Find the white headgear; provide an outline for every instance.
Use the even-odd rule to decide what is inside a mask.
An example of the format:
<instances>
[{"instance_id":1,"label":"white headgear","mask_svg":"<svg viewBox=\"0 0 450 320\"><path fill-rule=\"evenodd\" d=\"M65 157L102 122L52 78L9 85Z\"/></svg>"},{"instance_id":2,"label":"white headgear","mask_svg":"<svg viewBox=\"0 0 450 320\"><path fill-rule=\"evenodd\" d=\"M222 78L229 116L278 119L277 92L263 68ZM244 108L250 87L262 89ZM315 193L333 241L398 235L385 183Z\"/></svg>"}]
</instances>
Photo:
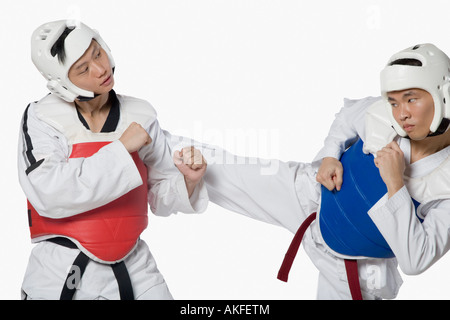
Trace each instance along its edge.
<instances>
[{"instance_id":1,"label":"white headgear","mask_svg":"<svg viewBox=\"0 0 450 320\"><path fill-rule=\"evenodd\" d=\"M387 100L387 93L393 91L397 91L415 88L426 90L432 97L434 101L435 112L433 120L430 126L430 132L435 133L444 118L450 118L450 61L447 55L435 46L431 44L421 44L401 51L390 58L388 63L381 73L381 95L386 100L389 113L394 128L400 136L406 136L407 134L394 118L392 111L392 107ZM413 59L421 61L421 66L416 66L396 64L391 63L401 59Z\"/></svg>"},{"instance_id":2,"label":"white headgear","mask_svg":"<svg viewBox=\"0 0 450 320\"><path fill-rule=\"evenodd\" d=\"M47 87L52 92L68 102L72 102L76 99L87 99L95 97L95 93L80 88L76 86L69 80L68 73L71 67L85 52L89 47L93 39L97 41L107 54L112 68L114 68L114 61L112 56L110 50L97 31L94 30L80 22L72 23L68 20L62 20L47 23L39 27L33 32L31 40L31 53L32 61L40 72L48 81ZM66 57L63 63L59 61L58 55L52 52L52 48L64 32L67 36L62 45L64 46Z\"/></svg>"}]
</instances>

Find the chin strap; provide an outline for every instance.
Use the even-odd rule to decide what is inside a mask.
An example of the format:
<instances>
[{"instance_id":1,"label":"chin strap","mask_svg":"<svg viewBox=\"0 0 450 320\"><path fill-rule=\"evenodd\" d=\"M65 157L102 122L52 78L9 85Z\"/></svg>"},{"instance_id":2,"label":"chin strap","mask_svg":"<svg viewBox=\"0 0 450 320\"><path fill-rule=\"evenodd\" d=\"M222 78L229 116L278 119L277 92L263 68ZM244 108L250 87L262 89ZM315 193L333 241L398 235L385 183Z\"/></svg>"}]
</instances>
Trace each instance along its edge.
<instances>
[{"instance_id":1,"label":"chin strap","mask_svg":"<svg viewBox=\"0 0 450 320\"><path fill-rule=\"evenodd\" d=\"M101 94L95 94L94 92L94 97L78 96L76 99L81 102L84 102L89 101L93 99L94 99L100 95ZM115 67L112 68L112 72L114 75L115 71Z\"/></svg>"},{"instance_id":2,"label":"chin strap","mask_svg":"<svg viewBox=\"0 0 450 320\"><path fill-rule=\"evenodd\" d=\"M436 136L442 134L446 132L450 124L450 120L446 118L444 118L436 131L436 132L433 133L428 135L428 137Z\"/></svg>"},{"instance_id":3,"label":"chin strap","mask_svg":"<svg viewBox=\"0 0 450 320\"><path fill-rule=\"evenodd\" d=\"M427 137L431 137L440 135L446 132L449 127L450 123L450 120L446 118L444 118L438 128L434 133L430 133ZM407 135L403 138L408 139L410 139L411 138ZM396 129L392 126L392 127L394 130Z\"/></svg>"},{"instance_id":4,"label":"chin strap","mask_svg":"<svg viewBox=\"0 0 450 320\"><path fill-rule=\"evenodd\" d=\"M79 96L77 97L77 101L84 102L89 101L93 99L94 99L100 95L101 94L94 94L94 97Z\"/></svg>"}]
</instances>

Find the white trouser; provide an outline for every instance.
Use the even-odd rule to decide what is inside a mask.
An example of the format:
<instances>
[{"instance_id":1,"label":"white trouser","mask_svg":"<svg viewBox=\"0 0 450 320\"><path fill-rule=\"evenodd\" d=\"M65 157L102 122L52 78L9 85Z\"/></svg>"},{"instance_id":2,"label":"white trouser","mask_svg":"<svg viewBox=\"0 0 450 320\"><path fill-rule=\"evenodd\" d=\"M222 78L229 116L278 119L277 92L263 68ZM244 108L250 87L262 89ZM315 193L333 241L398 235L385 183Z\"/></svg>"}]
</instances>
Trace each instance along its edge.
<instances>
[{"instance_id":1,"label":"white trouser","mask_svg":"<svg viewBox=\"0 0 450 320\"><path fill-rule=\"evenodd\" d=\"M32 249L22 287L22 299L39 300L58 300L70 269L75 259L80 252L78 249L72 249L43 240ZM138 246L124 261L128 271L133 288L135 299L140 300L150 299L165 300L173 300L172 296L169 291L163 277L157 268L156 263L147 246L143 240L139 240ZM120 296L117 281L110 266L90 260L88 264L73 298L79 300L93 300L98 299L119 300Z\"/></svg>"},{"instance_id":2,"label":"white trouser","mask_svg":"<svg viewBox=\"0 0 450 320\"><path fill-rule=\"evenodd\" d=\"M319 210L321 196L320 185L316 180L317 166L303 163L256 159L237 157L217 148L206 146L204 150L206 155L208 150L214 150L213 157L207 158L208 168L204 178L211 201L227 209L244 215L254 219L280 226L290 231L294 234L303 222L310 214ZM316 221L311 224L304 237L303 245L311 260L320 272L317 299L351 299L345 267L345 261L332 253L323 242ZM370 299L377 297L390 299L396 296L402 281L398 271L396 259L366 259L358 262L359 277L363 298Z\"/></svg>"}]
</instances>

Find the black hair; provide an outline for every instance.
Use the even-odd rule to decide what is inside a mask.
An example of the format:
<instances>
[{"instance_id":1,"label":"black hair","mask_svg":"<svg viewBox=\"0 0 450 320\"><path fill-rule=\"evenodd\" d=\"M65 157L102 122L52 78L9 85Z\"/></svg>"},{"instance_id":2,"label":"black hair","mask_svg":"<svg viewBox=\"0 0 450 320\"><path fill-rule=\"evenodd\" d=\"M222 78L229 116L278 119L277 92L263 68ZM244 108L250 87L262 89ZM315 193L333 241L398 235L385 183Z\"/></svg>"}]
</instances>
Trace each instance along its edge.
<instances>
[{"instance_id":1,"label":"black hair","mask_svg":"<svg viewBox=\"0 0 450 320\"><path fill-rule=\"evenodd\" d=\"M58 55L58 59L60 63L60 64L64 64L66 56L65 49L65 40L70 33L76 28L74 27L66 27L66 28L61 35L54 44L51 49L51 53L54 58L57 54Z\"/></svg>"}]
</instances>

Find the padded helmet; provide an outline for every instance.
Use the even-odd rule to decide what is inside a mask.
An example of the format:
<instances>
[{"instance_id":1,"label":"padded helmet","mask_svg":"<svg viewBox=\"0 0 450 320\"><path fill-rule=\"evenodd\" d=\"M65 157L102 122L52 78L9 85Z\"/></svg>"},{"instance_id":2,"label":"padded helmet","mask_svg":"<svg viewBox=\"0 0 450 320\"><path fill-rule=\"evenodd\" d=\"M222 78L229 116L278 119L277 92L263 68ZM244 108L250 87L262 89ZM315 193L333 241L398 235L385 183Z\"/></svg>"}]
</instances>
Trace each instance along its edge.
<instances>
[{"instance_id":1,"label":"padded helmet","mask_svg":"<svg viewBox=\"0 0 450 320\"><path fill-rule=\"evenodd\" d=\"M381 95L385 99L392 124L397 133L403 137L407 134L394 118L391 105L387 102L387 92L404 90L412 88L418 88L427 91L432 97L434 101L435 113L430 128L431 133L443 133L448 127L440 128L442 121L450 118L450 60L446 54L432 44L420 44L401 51L390 58L385 68L382 70L380 79L381 85ZM414 59L420 61L421 66L416 66L397 64L395 62L402 59Z\"/></svg>"},{"instance_id":2,"label":"padded helmet","mask_svg":"<svg viewBox=\"0 0 450 320\"><path fill-rule=\"evenodd\" d=\"M44 24L39 27L33 32L31 40L31 53L32 61L40 72L48 81L47 86L50 91L68 102L72 102L76 99L83 100L88 100L96 97L95 93L80 88L76 86L69 80L68 73L71 67L85 52L89 47L93 39L97 41L107 54L112 68L114 68L114 61L110 50L97 31L80 22L74 24L69 20L61 20ZM62 41L65 51L65 58L63 61L54 50L54 46L57 41Z\"/></svg>"}]
</instances>

